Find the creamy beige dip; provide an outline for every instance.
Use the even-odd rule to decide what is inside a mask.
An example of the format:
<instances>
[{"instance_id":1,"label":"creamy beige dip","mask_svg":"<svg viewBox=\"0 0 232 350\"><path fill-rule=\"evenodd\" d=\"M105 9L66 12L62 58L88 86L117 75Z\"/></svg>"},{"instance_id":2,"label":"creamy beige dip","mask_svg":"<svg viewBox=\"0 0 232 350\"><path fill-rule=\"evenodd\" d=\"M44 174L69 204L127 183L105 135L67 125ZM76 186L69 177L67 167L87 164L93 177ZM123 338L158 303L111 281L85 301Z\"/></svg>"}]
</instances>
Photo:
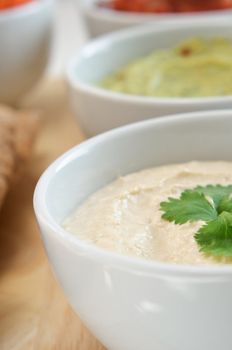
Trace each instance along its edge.
<instances>
[{"instance_id":1,"label":"creamy beige dip","mask_svg":"<svg viewBox=\"0 0 232 350\"><path fill-rule=\"evenodd\" d=\"M81 239L105 249L125 255L172 263L201 265L202 264L215 264L232 263L232 258L225 258L217 259L212 256L199 252L199 248L193 234L202 226L202 222L187 223L182 225L177 225L162 219L162 213L160 209L160 202L165 201L170 197L179 197L182 191L188 188L193 188L199 185L216 184L228 185L232 183L232 162L192 162L183 164L163 166L144 170L139 172L120 177L115 181L89 197L64 223L65 229L73 233Z\"/></svg>"}]
</instances>

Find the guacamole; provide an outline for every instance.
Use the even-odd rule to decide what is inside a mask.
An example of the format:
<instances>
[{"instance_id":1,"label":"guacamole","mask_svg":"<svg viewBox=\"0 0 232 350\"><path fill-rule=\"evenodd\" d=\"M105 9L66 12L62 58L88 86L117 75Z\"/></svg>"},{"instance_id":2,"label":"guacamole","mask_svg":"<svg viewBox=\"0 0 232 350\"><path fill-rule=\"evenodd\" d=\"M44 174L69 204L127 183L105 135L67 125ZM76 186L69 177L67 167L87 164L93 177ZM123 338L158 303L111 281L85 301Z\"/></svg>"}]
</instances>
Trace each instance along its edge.
<instances>
[{"instance_id":1,"label":"guacamole","mask_svg":"<svg viewBox=\"0 0 232 350\"><path fill-rule=\"evenodd\" d=\"M149 55L136 60L123 67L119 71L104 79L100 84L101 87L116 92L135 95L165 97L199 97L232 95L232 44L228 39L222 38L205 39L199 38L192 38L171 49L167 49L157 50Z\"/></svg>"}]
</instances>

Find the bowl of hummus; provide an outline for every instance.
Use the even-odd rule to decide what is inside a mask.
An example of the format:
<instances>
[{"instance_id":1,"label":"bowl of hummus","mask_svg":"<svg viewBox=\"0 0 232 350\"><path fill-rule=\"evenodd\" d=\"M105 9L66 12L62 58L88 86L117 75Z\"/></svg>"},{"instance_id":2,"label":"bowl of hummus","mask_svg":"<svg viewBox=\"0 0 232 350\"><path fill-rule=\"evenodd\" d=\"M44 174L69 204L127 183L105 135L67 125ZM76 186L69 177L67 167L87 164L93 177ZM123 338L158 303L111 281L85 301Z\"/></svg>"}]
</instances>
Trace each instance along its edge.
<instances>
[{"instance_id":1,"label":"bowl of hummus","mask_svg":"<svg viewBox=\"0 0 232 350\"><path fill-rule=\"evenodd\" d=\"M115 127L145 119L171 114L202 110L231 108L232 104L232 54L232 22L225 19L211 19L188 21L157 26L149 25L121 31L96 40L89 44L71 60L68 66L67 77L70 88L70 99L73 110L86 135L91 136Z\"/></svg>"},{"instance_id":2,"label":"bowl of hummus","mask_svg":"<svg viewBox=\"0 0 232 350\"><path fill-rule=\"evenodd\" d=\"M47 254L58 280L73 308L87 326L106 348L114 350L174 350L217 349L231 350L232 343L230 334L232 273L232 222L231 218L232 166L231 146L232 110L218 110L175 115L144 121L113 130L89 140L65 153L46 170L37 184L34 197L34 206Z\"/></svg>"}]
</instances>

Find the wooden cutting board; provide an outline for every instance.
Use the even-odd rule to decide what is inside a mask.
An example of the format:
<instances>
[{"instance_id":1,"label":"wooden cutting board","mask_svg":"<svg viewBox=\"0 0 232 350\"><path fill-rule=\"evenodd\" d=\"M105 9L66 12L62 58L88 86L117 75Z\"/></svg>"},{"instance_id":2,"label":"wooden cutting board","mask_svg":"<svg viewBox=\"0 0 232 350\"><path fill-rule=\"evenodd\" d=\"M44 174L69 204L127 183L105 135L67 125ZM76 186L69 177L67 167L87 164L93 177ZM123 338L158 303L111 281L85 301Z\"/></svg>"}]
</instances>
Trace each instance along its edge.
<instances>
[{"instance_id":1,"label":"wooden cutting board","mask_svg":"<svg viewBox=\"0 0 232 350\"><path fill-rule=\"evenodd\" d=\"M62 292L54 279L42 246L32 207L32 198L35 185L43 170L59 155L74 145L81 142L84 137L68 106L68 98L65 83L61 81L45 81L29 100L24 102L24 106L41 111L42 124L34 152L25 174L8 196L0 215L0 350L103 350L103 348L85 328L69 306Z\"/></svg>"}]
</instances>

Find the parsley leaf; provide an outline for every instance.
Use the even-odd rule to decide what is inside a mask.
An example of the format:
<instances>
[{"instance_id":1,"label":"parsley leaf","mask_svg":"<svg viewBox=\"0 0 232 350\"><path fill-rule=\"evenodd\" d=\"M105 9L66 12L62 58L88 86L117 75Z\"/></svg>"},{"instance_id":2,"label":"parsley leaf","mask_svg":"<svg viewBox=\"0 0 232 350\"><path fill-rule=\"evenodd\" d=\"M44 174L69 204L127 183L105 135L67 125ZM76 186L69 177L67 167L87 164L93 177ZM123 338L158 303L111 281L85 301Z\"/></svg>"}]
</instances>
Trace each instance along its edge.
<instances>
[{"instance_id":1,"label":"parsley leaf","mask_svg":"<svg viewBox=\"0 0 232 350\"><path fill-rule=\"evenodd\" d=\"M218 206L223 197L228 196L232 193L232 185L225 186L219 185L209 185L205 186L198 186L193 190L196 191L209 197L213 199L214 204L216 208L216 210Z\"/></svg>"},{"instance_id":2,"label":"parsley leaf","mask_svg":"<svg viewBox=\"0 0 232 350\"><path fill-rule=\"evenodd\" d=\"M221 213L224 211L231 213L232 213L232 198L230 196L226 196L224 197L223 197L219 203L218 208L218 212Z\"/></svg>"},{"instance_id":3,"label":"parsley leaf","mask_svg":"<svg viewBox=\"0 0 232 350\"><path fill-rule=\"evenodd\" d=\"M167 201L160 203L160 207L163 212L162 218L176 224L184 224L188 222L200 221L204 221L205 223L194 236L202 252L211 254L217 256L232 256L232 185L225 186L219 185L208 185L206 186L197 186L196 188L189 190L182 191L180 198L173 198L169 197Z\"/></svg>"},{"instance_id":4,"label":"parsley leaf","mask_svg":"<svg viewBox=\"0 0 232 350\"><path fill-rule=\"evenodd\" d=\"M195 235L195 238L198 243L200 247L200 251L206 253L210 253L216 256L232 256L232 214L226 212L222 212L218 217L218 218L214 220L209 222L205 225L203 225Z\"/></svg>"},{"instance_id":5,"label":"parsley leaf","mask_svg":"<svg viewBox=\"0 0 232 350\"><path fill-rule=\"evenodd\" d=\"M217 215L217 211L216 210L203 194L193 190L187 190L182 193L180 199L172 198L168 198L168 202L161 202L160 206L162 211L164 211L162 218L166 219L166 220L175 222L177 224L183 224L187 222L192 222L202 220L207 222L208 221L216 219Z\"/></svg>"}]
</instances>

